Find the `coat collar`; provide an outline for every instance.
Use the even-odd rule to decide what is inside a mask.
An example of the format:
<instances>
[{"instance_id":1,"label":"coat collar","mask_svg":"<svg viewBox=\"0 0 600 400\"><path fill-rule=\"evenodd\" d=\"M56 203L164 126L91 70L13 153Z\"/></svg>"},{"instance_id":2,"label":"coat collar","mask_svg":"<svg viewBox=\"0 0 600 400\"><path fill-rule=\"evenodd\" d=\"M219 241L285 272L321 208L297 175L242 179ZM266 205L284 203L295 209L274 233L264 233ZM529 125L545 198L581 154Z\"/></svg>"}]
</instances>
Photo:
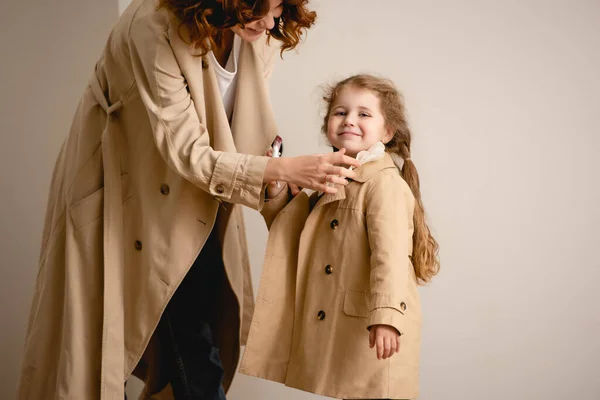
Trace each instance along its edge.
<instances>
[{"instance_id":1,"label":"coat collar","mask_svg":"<svg viewBox=\"0 0 600 400\"><path fill-rule=\"evenodd\" d=\"M382 170L390 168L397 168L393 161L389 153L385 152L383 158L370 162L364 164L355 170L356 176L355 181L363 183L370 179L373 175Z\"/></svg>"},{"instance_id":2,"label":"coat collar","mask_svg":"<svg viewBox=\"0 0 600 400\"><path fill-rule=\"evenodd\" d=\"M380 171L391 168L397 168L391 157L386 151L383 158L378 160L366 163L355 170L356 174L354 181L364 183ZM338 190L336 194L324 194L318 199L314 208L318 208L335 201L345 200L346 196L346 187L342 186L337 186Z\"/></svg>"}]
</instances>

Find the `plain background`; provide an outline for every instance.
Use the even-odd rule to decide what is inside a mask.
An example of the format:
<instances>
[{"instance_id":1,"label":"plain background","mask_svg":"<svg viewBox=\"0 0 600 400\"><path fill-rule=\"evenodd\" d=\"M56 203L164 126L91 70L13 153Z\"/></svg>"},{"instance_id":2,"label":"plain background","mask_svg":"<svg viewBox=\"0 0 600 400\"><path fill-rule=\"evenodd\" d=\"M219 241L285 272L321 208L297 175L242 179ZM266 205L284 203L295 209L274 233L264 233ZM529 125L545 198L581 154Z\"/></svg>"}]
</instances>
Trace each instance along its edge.
<instances>
[{"instance_id":1,"label":"plain background","mask_svg":"<svg viewBox=\"0 0 600 400\"><path fill-rule=\"evenodd\" d=\"M320 132L322 109L320 85L360 72L370 72L392 78L405 95L414 137L412 157L420 173L424 200L432 229L441 246L442 273L421 291L424 315L421 386L423 400L534 400L568 398L591 400L600 399L600 289L600 263L598 256L600 214L600 2L596 0L415 1L395 0L314 0L319 19L303 46L280 62L271 79L272 101L287 156L329 151ZM59 2L2 2L0 9L0 114L1 228L0 308L3 328L1 332L0 399L14 398L25 329L35 278L46 198L53 165L81 94L111 28L127 0L63 0ZM228 396L232 400L290 399L305 400L321 398L254 378L238 375ZM260 274L266 235L264 224L256 212L248 210L248 232L255 285Z\"/></svg>"}]
</instances>

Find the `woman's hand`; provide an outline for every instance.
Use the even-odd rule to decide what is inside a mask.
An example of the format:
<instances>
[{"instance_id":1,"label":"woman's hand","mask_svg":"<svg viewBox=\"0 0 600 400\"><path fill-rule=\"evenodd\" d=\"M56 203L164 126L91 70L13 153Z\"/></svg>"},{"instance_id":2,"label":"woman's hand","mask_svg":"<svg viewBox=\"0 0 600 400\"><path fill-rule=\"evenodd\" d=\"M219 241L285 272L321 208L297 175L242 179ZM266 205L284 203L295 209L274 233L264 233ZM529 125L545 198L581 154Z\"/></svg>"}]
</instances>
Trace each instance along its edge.
<instances>
[{"instance_id":1,"label":"woman's hand","mask_svg":"<svg viewBox=\"0 0 600 400\"><path fill-rule=\"evenodd\" d=\"M400 349L400 345L401 337L397 329L388 325L375 325L370 328L369 343L370 348L377 346L376 352L378 360L386 359L390 357L395 353L398 353Z\"/></svg>"},{"instance_id":2,"label":"woman's hand","mask_svg":"<svg viewBox=\"0 0 600 400\"><path fill-rule=\"evenodd\" d=\"M337 192L337 188L332 186L327 186L327 182L346 186L348 182L346 178L355 179L355 172L340 165L359 167L360 163L354 158L345 155L345 149L342 149L337 152L318 155L302 156L286 158L270 158L265 172L264 181L268 183L276 181L284 181L289 183L294 195L294 185L300 188L308 188L317 191L333 194Z\"/></svg>"}]
</instances>

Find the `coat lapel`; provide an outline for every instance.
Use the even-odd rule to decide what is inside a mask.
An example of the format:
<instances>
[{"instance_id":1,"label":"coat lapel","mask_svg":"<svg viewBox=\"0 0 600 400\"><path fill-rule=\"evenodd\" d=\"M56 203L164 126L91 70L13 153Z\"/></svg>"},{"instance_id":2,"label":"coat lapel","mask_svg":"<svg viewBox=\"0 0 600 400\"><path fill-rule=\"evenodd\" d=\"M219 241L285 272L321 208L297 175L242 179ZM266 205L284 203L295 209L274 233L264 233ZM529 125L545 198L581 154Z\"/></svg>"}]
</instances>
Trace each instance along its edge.
<instances>
[{"instance_id":1,"label":"coat lapel","mask_svg":"<svg viewBox=\"0 0 600 400\"><path fill-rule=\"evenodd\" d=\"M320 197L315 206L314 209L320 208L321 207L332 202L344 200L346 197L346 190L345 186L337 185L337 189L338 189L337 193L333 194L324 194Z\"/></svg>"},{"instance_id":2,"label":"coat lapel","mask_svg":"<svg viewBox=\"0 0 600 400\"><path fill-rule=\"evenodd\" d=\"M392 160L391 156L387 153L385 153L384 157L378 160L366 163L356 170L357 175L355 179L356 182L364 183L376 173L384 169L391 168L396 168L396 167ZM337 185L338 191L336 194L323 194L318 200L314 208L316 209L332 202L346 199L346 190L345 186Z\"/></svg>"},{"instance_id":3,"label":"coat lapel","mask_svg":"<svg viewBox=\"0 0 600 400\"><path fill-rule=\"evenodd\" d=\"M176 23L171 23L169 34L174 52L184 76L200 122L206 129L210 137L210 144L216 150L220 151L233 152L237 151L223 104L214 69L211 58L206 56L200 56L200 51L192 48L178 35Z\"/></svg>"},{"instance_id":4,"label":"coat lapel","mask_svg":"<svg viewBox=\"0 0 600 400\"><path fill-rule=\"evenodd\" d=\"M277 134L277 129L265 82L264 71L264 63L258 55L256 47L267 46L261 38L259 43L253 44L243 41L240 50L238 72L238 78L235 101L231 124L232 134L237 150L241 153L263 156ZM259 110L251 113L247 110Z\"/></svg>"},{"instance_id":5,"label":"coat lapel","mask_svg":"<svg viewBox=\"0 0 600 400\"><path fill-rule=\"evenodd\" d=\"M211 145L215 150L256 155L263 155L277 134L277 130L264 76L264 63L257 54L257 48L265 45L263 38L259 43L253 44L242 41L238 63L237 87L231 125L228 120L222 101L222 97L218 86L214 62L211 57L199 56L199 51L193 49L179 37L176 24L170 24L170 36L175 54L188 85L200 122L206 126L211 139Z\"/></svg>"}]
</instances>

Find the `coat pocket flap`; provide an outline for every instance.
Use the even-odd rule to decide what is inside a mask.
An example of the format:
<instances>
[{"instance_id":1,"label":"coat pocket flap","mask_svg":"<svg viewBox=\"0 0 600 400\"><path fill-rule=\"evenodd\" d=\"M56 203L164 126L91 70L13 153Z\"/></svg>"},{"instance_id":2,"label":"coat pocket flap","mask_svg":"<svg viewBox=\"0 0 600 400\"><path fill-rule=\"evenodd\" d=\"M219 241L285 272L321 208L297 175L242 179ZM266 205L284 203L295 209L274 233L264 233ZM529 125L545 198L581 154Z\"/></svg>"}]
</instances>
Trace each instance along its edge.
<instances>
[{"instance_id":1,"label":"coat pocket flap","mask_svg":"<svg viewBox=\"0 0 600 400\"><path fill-rule=\"evenodd\" d=\"M103 215L104 195L104 188L100 188L91 194L85 197L76 203L71 207L69 212L73 223L74 229L76 230L95 220Z\"/></svg>"},{"instance_id":2,"label":"coat pocket flap","mask_svg":"<svg viewBox=\"0 0 600 400\"><path fill-rule=\"evenodd\" d=\"M366 318L369 316L368 301L367 293L363 292L353 291L346 291L344 296L343 311L346 315L350 316Z\"/></svg>"}]
</instances>

